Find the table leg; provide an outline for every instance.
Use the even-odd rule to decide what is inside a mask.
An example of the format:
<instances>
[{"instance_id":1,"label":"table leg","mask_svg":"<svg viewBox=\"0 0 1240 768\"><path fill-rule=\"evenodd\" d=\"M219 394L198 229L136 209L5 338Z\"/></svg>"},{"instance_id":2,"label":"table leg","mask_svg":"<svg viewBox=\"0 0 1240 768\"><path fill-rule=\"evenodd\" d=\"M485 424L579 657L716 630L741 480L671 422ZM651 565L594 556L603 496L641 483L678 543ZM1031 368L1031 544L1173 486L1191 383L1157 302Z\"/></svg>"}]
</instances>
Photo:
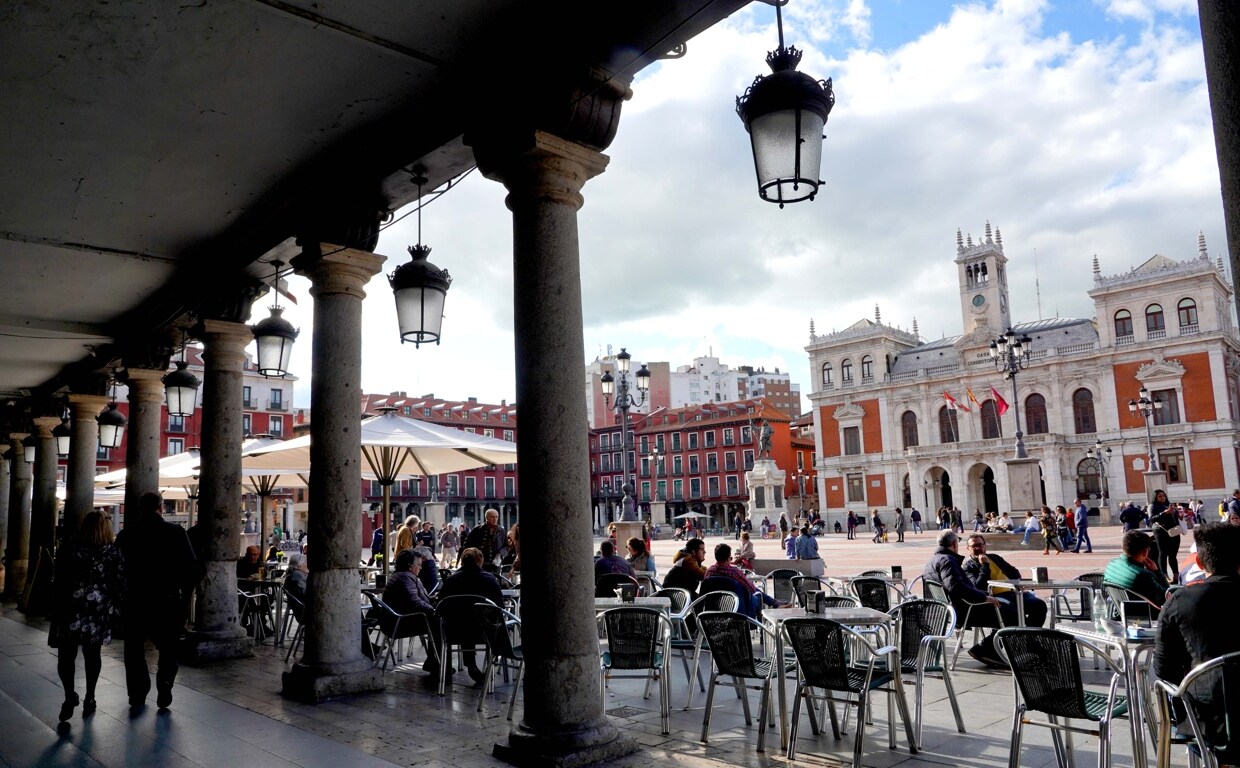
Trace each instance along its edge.
<instances>
[{"instance_id":1,"label":"table leg","mask_svg":"<svg viewBox=\"0 0 1240 768\"><path fill-rule=\"evenodd\" d=\"M784 650L782 630L781 625L775 624L775 661L779 666L779 672L777 677L781 751L786 754L788 749L789 729L786 684L786 675L784 659ZM812 702L809 702L808 706L812 706Z\"/></svg>"}]
</instances>

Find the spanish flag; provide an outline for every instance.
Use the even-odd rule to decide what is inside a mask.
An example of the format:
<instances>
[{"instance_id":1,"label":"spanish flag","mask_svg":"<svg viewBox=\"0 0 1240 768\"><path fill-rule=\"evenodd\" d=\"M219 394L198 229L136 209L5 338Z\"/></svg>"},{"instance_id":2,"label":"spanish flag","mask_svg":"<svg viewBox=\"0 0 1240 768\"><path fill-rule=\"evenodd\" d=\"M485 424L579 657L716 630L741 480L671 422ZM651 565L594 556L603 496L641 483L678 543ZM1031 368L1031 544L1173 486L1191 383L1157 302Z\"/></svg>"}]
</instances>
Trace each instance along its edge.
<instances>
[{"instance_id":1,"label":"spanish flag","mask_svg":"<svg viewBox=\"0 0 1240 768\"><path fill-rule=\"evenodd\" d=\"M974 394L969 387L966 386L966 391L968 399L972 403L980 408L981 403L977 399Z\"/></svg>"}]
</instances>

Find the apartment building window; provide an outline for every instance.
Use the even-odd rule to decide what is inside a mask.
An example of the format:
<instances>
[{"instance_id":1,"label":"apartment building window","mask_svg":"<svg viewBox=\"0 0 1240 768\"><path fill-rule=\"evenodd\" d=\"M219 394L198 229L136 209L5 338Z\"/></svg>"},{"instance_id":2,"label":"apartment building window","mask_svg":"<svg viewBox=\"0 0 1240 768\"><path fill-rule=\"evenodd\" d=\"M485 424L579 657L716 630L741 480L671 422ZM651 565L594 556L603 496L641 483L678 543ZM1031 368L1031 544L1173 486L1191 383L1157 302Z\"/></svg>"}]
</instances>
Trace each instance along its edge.
<instances>
[{"instance_id":1,"label":"apartment building window","mask_svg":"<svg viewBox=\"0 0 1240 768\"><path fill-rule=\"evenodd\" d=\"M733 451L729 451L724 453L724 466L726 471L736 471L736 453Z\"/></svg>"},{"instance_id":2,"label":"apartment building window","mask_svg":"<svg viewBox=\"0 0 1240 768\"><path fill-rule=\"evenodd\" d=\"M873 360L871 356L867 355L861 359L861 374L863 383L870 383L873 379Z\"/></svg>"},{"instance_id":3,"label":"apartment building window","mask_svg":"<svg viewBox=\"0 0 1240 768\"><path fill-rule=\"evenodd\" d=\"M743 459L746 470L752 470L754 465L754 454L753 450L745 450L743 454Z\"/></svg>"},{"instance_id":4,"label":"apartment building window","mask_svg":"<svg viewBox=\"0 0 1240 768\"><path fill-rule=\"evenodd\" d=\"M696 474L700 472L700 464L698 455L694 454L689 456L689 470L690 474Z\"/></svg>"},{"instance_id":5,"label":"apartment building window","mask_svg":"<svg viewBox=\"0 0 1240 768\"><path fill-rule=\"evenodd\" d=\"M649 435L642 435L640 439L640 452L645 454L649 453Z\"/></svg>"},{"instance_id":6,"label":"apartment building window","mask_svg":"<svg viewBox=\"0 0 1240 768\"><path fill-rule=\"evenodd\" d=\"M620 432L612 432L611 442L612 446L618 448L622 446L622 438Z\"/></svg>"},{"instance_id":7,"label":"apartment building window","mask_svg":"<svg viewBox=\"0 0 1240 768\"><path fill-rule=\"evenodd\" d=\"M496 495L496 485L494 477L489 476L483 478L484 490L484 497L487 499L494 499Z\"/></svg>"},{"instance_id":8,"label":"apartment building window","mask_svg":"<svg viewBox=\"0 0 1240 768\"><path fill-rule=\"evenodd\" d=\"M168 441L168 451L167 455L171 456L184 452L185 448L184 438L170 438Z\"/></svg>"},{"instance_id":9,"label":"apartment building window","mask_svg":"<svg viewBox=\"0 0 1240 768\"><path fill-rule=\"evenodd\" d=\"M861 443L860 428L855 426L843 427L844 449L845 455L859 455L862 451Z\"/></svg>"},{"instance_id":10,"label":"apartment building window","mask_svg":"<svg viewBox=\"0 0 1240 768\"><path fill-rule=\"evenodd\" d=\"M1049 433L1046 402L1045 397L1035 392L1026 399L1025 408L1026 425L1028 435Z\"/></svg>"},{"instance_id":11,"label":"apartment building window","mask_svg":"<svg viewBox=\"0 0 1240 768\"><path fill-rule=\"evenodd\" d=\"M852 372L853 368L852 364L850 360L844 360L841 364L841 375L842 381L846 384L851 383L853 378Z\"/></svg>"},{"instance_id":12,"label":"apartment building window","mask_svg":"<svg viewBox=\"0 0 1240 768\"><path fill-rule=\"evenodd\" d=\"M447 475L447 489L450 495L458 495L460 486L459 481L460 480L459 475Z\"/></svg>"},{"instance_id":13,"label":"apartment building window","mask_svg":"<svg viewBox=\"0 0 1240 768\"><path fill-rule=\"evenodd\" d=\"M253 408L252 389L250 386L243 386L243 408Z\"/></svg>"},{"instance_id":14,"label":"apartment building window","mask_svg":"<svg viewBox=\"0 0 1240 768\"><path fill-rule=\"evenodd\" d=\"M515 478L511 477L506 477L504 480L504 492L506 500L515 498Z\"/></svg>"},{"instance_id":15,"label":"apartment building window","mask_svg":"<svg viewBox=\"0 0 1240 768\"><path fill-rule=\"evenodd\" d=\"M1188 483L1187 469L1182 448L1159 450L1158 459L1160 468L1167 472L1169 483Z\"/></svg>"},{"instance_id":16,"label":"apartment building window","mask_svg":"<svg viewBox=\"0 0 1240 768\"><path fill-rule=\"evenodd\" d=\"M996 404L994 400L989 399L982 403L980 410L982 433L983 439L999 438L1002 437L1001 425Z\"/></svg>"},{"instance_id":17,"label":"apartment building window","mask_svg":"<svg viewBox=\"0 0 1240 768\"><path fill-rule=\"evenodd\" d=\"M1163 310L1160 304L1155 303L1148 306L1145 315L1147 332L1165 331L1165 324Z\"/></svg>"},{"instance_id":18,"label":"apartment building window","mask_svg":"<svg viewBox=\"0 0 1240 768\"><path fill-rule=\"evenodd\" d=\"M672 451L678 451L682 450L681 439L681 432L674 432L671 436L672 447Z\"/></svg>"},{"instance_id":19,"label":"apartment building window","mask_svg":"<svg viewBox=\"0 0 1240 768\"><path fill-rule=\"evenodd\" d=\"M403 407L403 415L407 416L411 416L412 410L411 406L407 405Z\"/></svg>"},{"instance_id":20,"label":"apartment building window","mask_svg":"<svg viewBox=\"0 0 1240 768\"><path fill-rule=\"evenodd\" d=\"M168 432L181 433L185 432L185 416L173 415L170 414L168 418Z\"/></svg>"},{"instance_id":21,"label":"apartment building window","mask_svg":"<svg viewBox=\"0 0 1240 768\"><path fill-rule=\"evenodd\" d=\"M109 457L110 449L101 445L97 447L96 458L97 461L106 461Z\"/></svg>"},{"instance_id":22,"label":"apartment building window","mask_svg":"<svg viewBox=\"0 0 1240 768\"><path fill-rule=\"evenodd\" d=\"M618 471L623 468L621 456L622 455L619 451L612 454L612 460L614 469Z\"/></svg>"},{"instance_id":23,"label":"apartment building window","mask_svg":"<svg viewBox=\"0 0 1240 768\"><path fill-rule=\"evenodd\" d=\"M830 362L822 364L822 384L824 389L831 389L833 386L833 368Z\"/></svg>"},{"instance_id":24,"label":"apartment building window","mask_svg":"<svg viewBox=\"0 0 1240 768\"><path fill-rule=\"evenodd\" d=\"M599 444L601 449L608 449L610 446L610 437L608 433L601 433L599 436Z\"/></svg>"},{"instance_id":25,"label":"apartment building window","mask_svg":"<svg viewBox=\"0 0 1240 768\"><path fill-rule=\"evenodd\" d=\"M668 500L666 496L667 490L666 486L668 481L663 480L657 480L656 487L659 502Z\"/></svg>"},{"instance_id":26,"label":"apartment building window","mask_svg":"<svg viewBox=\"0 0 1240 768\"><path fill-rule=\"evenodd\" d=\"M606 472L611 470L611 459L610 454L605 453L600 455L599 459L600 461L600 470Z\"/></svg>"},{"instance_id":27,"label":"apartment building window","mask_svg":"<svg viewBox=\"0 0 1240 768\"><path fill-rule=\"evenodd\" d=\"M245 436L249 436L253 434L252 427L252 418L250 414L243 414L242 418L243 434Z\"/></svg>"},{"instance_id":28,"label":"apartment building window","mask_svg":"<svg viewBox=\"0 0 1240 768\"><path fill-rule=\"evenodd\" d=\"M484 437L494 438L495 434L494 429L487 428L483 430Z\"/></svg>"},{"instance_id":29,"label":"apartment building window","mask_svg":"<svg viewBox=\"0 0 1240 768\"><path fill-rule=\"evenodd\" d=\"M847 500L851 503L865 503L864 486L864 476L860 474L850 474L846 476L847 492Z\"/></svg>"},{"instance_id":30,"label":"apartment building window","mask_svg":"<svg viewBox=\"0 0 1240 768\"><path fill-rule=\"evenodd\" d=\"M471 476L466 476L464 479L464 493L467 498L476 498L476 478Z\"/></svg>"},{"instance_id":31,"label":"apartment building window","mask_svg":"<svg viewBox=\"0 0 1240 768\"><path fill-rule=\"evenodd\" d=\"M683 480L677 479L673 481L673 500L678 501L683 500Z\"/></svg>"},{"instance_id":32,"label":"apartment building window","mask_svg":"<svg viewBox=\"0 0 1240 768\"><path fill-rule=\"evenodd\" d=\"M739 488L739 478L734 475L729 475L726 479L727 496L736 496L740 495Z\"/></svg>"},{"instance_id":33,"label":"apartment building window","mask_svg":"<svg viewBox=\"0 0 1240 768\"><path fill-rule=\"evenodd\" d=\"M699 441L697 432L689 432L687 436L687 448L690 450L697 450Z\"/></svg>"},{"instance_id":34,"label":"apartment building window","mask_svg":"<svg viewBox=\"0 0 1240 768\"><path fill-rule=\"evenodd\" d=\"M703 439L705 448L714 448L716 444L716 435L714 430L707 430L704 434Z\"/></svg>"},{"instance_id":35,"label":"apartment building window","mask_svg":"<svg viewBox=\"0 0 1240 768\"><path fill-rule=\"evenodd\" d=\"M503 435L503 439L510 442L514 441L514 434L513 430L504 430Z\"/></svg>"},{"instance_id":36,"label":"apartment building window","mask_svg":"<svg viewBox=\"0 0 1240 768\"><path fill-rule=\"evenodd\" d=\"M660 453L664 452L665 448L665 443L663 434L658 434L655 438L655 443L656 447Z\"/></svg>"},{"instance_id":37,"label":"apartment building window","mask_svg":"<svg viewBox=\"0 0 1240 768\"><path fill-rule=\"evenodd\" d=\"M1198 324L1198 316L1196 302L1191 298L1185 298L1180 301L1177 306L1179 325L1181 329Z\"/></svg>"},{"instance_id":38,"label":"apartment building window","mask_svg":"<svg viewBox=\"0 0 1240 768\"><path fill-rule=\"evenodd\" d=\"M673 456L673 475L679 475L683 474L683 456Z\"/></svg>"},{"instance_id":39,"label":"apartment building window","mask_svg":"<svg viewBox=\"0 0 1240 768\"><path fill-rule=\"evenodd\" d=\"M273 410L283 410L283 398L282 389L274 388L270 392L270 408Z\"/></svg>"},{"instance_id":40,"label":"apartment building window","mask_svg":"<svg viewBox=\"0 0 1240 768\"><path fill-rule=\"evenodd\" d=\"M718 472L718 453L711 453L706 456L707 468L707 472Z\"/></svg>"},{"instance_id":41,"label":"apartment building window","mask_svg":"<svg viewBox=\"0 0 1240 768\"><path fill-rule=\"evenodd\" d=\"M734 437L734 428L723 428L723 446L730 446L735 444Z\"/></svg>"},{"instance_id":42,"label":"apartment building window","mask_svg":"<svg viewBox=\"0 0 1240 768\"><path fill-rule=\"evenodd\" d=\"M274 415L269 417L269 426L270 434L274 437L283 437L283 417Z\"/></svg>"},{"instance_id":43,"label":"apartment building window","mask_svg":"<svg viewBox=\"0 0 1240 768\"><path fill-rule=\"evenodd\" d=\"M508 418L508 414L506 412L500 414L500 421L503 422L507 422Z\"/></svg>"},{"instance_id":44,"label":"apartment building window","mask_svg":"<svg viewBox=\"0 0 1240 768\"><path fill-rule=\"evenodd\" d=\"M1161 403L1161 407L1155 409L1153 416L1153 424L1158 425L1177 424L1181 422L1177 393L1175 389L1154 390L1151 394L1151 400Z\"/></svg>"},{"instance_id":45,"label":"apartment building window","mask_svg":"<svg viewBox=\"0 0 1240 768\"><path fill-rule=\"evenodd\" d=\"M1114 321L1115 336L1118 338L1134 336L1134 329L1131 311L1124 309L1115 312Z\"/></svg>"},{"instance_id":46,"label":"apartment building window","mask_svg":"<svg viewBox=\"0 0 1240 768\"><path fill-rule=\"evenodd\" d=\"M708 492L708 497L715 498L719 497L720 493L720 486L718 477L713 476L708 478L708 482L707 486Z\"/></svg>"},{"instance_id":47,"label":"apartment building window","mask_svg":"<svg viewBox=\"0 0 1240 768\"><path fill-rule=\"evenodd\" d=\"M690 478L690 499L696 499L701 498L701 478Z\"/></svg>"},{"instance_id":48,"label":"apartment building window","mask_svg":"<svg viewBox=\"0 0 1240 768\"><path fill-rule=\"evenodd\" d=\"M959 430L958 426L957 412L953 409L943 406L939 412L940 444L953 443L958 441Z\"/></svg>"}]
</instances>

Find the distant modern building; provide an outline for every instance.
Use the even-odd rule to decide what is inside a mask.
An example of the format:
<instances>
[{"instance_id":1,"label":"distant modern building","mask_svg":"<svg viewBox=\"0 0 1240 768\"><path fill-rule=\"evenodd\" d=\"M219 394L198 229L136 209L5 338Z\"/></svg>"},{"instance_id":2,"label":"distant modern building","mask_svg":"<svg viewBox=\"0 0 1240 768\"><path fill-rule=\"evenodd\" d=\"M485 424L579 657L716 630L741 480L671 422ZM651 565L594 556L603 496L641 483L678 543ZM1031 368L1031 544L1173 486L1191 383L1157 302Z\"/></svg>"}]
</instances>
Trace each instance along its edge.
<instances>
[{"instance_id":1,"label":"distant modern building","mask_svg":"<svg viewBox=\"0 0 1240 768\"><path fill-rule=\"evenodd\" d=\"M1041 461L1040 502L1069 505L1077 497L1088 498L1092 507L1115 511L1125 499L1144 497L1148 434L1143 416L1128 409L1144 386L1162 406L1153 416L1148 439L1159 467L1168 473L1168 493L1173 500L1216 499L1240 484L1236 434L1240 421L1240 344L1233 321L1232 292L1221 258L1212 262L1200 237L1197 257L1180 262L1158 254L1126 272L1105 276L1095 256L1093 270L1094 320L1059 318L1018 323L1011 320L1007 268L1001 234L987 224L984 238L975 243L958 235L955 262L964 334L925 343L914 333L866 319L831 334L811 335L806 351L815 380L811 397L823 512L838 520L850 510L915 506L923 510L954 504L967 512L1009 509L1005 459L1012 458L1017 410L1029 455ZM993 364L989 343L1009 328L1032 339L1032 360L1016 377L1017 393ZM1102 461L1086 452L1101 442Z\"/></svg>"}]
</instances>

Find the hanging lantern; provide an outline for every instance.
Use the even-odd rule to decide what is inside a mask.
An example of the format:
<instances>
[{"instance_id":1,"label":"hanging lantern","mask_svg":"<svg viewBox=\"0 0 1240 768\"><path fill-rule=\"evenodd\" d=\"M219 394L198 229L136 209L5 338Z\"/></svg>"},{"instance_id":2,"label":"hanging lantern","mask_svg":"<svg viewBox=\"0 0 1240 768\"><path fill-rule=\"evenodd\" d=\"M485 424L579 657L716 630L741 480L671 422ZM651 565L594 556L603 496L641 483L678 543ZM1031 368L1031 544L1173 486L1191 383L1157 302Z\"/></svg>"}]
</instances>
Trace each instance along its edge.
<instances>
[{"instance_id":1,"label":"hanging lantern","mask_svg":"<svg viewBox=\"0 0 1240 768\"><path fill-rule=\"evenodd\" d=\"M292 346L300 332L288 321L282 318L283 309L279 305L279 271L284 262L274 261L275 271L272 284L273 305L269 308L271 315L251 328L256 340L257 348L257 368L260 375L269 378L280 378L287 375L290 364Z\"/></svg>"},{"instance_id":2,"label":"hanging lantern","mask_svg":"<svg viewBox=\"0 0 1240 768\"><path fill-rule=\"evenodd\" d=\"M65 457L69 455L71 444L71 431L68 417L62 417L61 423L51 431L56 443L57 453L60 457Z\"/></svg>"},{"instance_id":3,"label":"hanging lantern","mask_svg":"<svg viewBox=\"0 0 1240 768\"><path fill-rule=\"evenodd\" d=\"M187 370L187 361L183 359L176 362L176 370L164 376L162 380L165 387L167 409L170 416L187 417L193 416L196 407L196 401L200 380L192 373Z\"/></svg>"},{"instance_id":4,"label":"hanging lantern","mask_svg":"<svg viewBox=\"0 0 1240 768\"><path fill-rule=\"evenodd\" d=\"M824 127L835 101L831 79L821 81L795 70L803 54L794 47L784 47L781 9L776 5L779 47L765 57L772 74L757 77L744 94L736 98L736 109L750 135L760 198L783 205L814 198L820 184L820 170Z\"/></svg>"},{"instance_id":5,"label":"hanging lantern","mask_svg":"<svg viewBox=\"0 0 1240 768\"><path fill-rule=\"evenodd\" d=\"M36 461L36 457L38 442L33 435L28 435L22 442L24 449L23 457L26 463L32 464Z\"/></svg>"},{"instance_id":6,"label":"hanging lantern","mask_svg":"<svg viewBox=\"0 0 1240 768\"><path fill-rule=\"evenodd\" d=\"M99 443L101 448L115 449L120 447L127 422L125 415L119 411L117 403L113 401L107 405L107 409L96 417L99 430Z\"/></svg>"},{"instance_id":7,"label":"hanging lantern","mask_svg":"<svg viewBox=\"0 0 1240 768\"><path fill-rule=\"evenodd\" d=\"M416 347L431 341L439 344L446 294L451 282L451 277L446 269L440 269L426 259L432 249L420 244L407 248L412 260L401 265L389 276L389 283L394 293L401 341L414 343Z\"/></svg>"}]
</instances>

